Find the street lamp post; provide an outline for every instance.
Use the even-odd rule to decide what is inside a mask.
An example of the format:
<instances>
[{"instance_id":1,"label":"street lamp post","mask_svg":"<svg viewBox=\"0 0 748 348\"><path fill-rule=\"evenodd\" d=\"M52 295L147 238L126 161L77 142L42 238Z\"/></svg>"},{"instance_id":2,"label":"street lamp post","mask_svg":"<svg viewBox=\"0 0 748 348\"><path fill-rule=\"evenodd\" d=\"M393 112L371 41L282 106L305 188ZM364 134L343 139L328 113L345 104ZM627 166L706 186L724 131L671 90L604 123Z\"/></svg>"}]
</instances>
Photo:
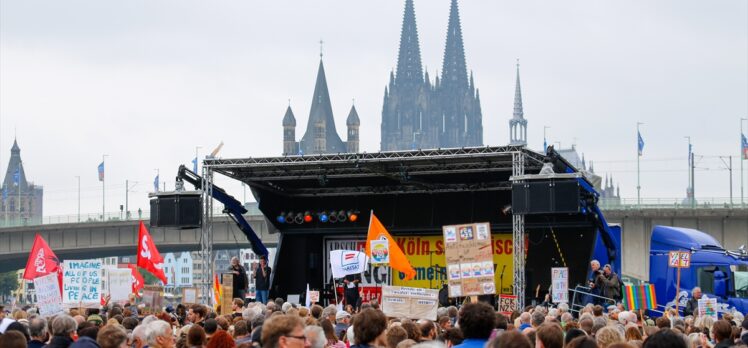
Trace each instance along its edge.
<instances>
[{"instance_id":1,"label":"street lamp post","mask_svg":"<svg viewBox=\"0 0 748 348\"><path fill-rule=\"evenodd\" d=\"M104 176L103 174L101 180L102 182L102 221L106 221L105 214L105 186L106 172L105 159L108 155L104 154L103 156L102 154L102 163L104 171Z\"/></svg>"},{"instance_id":2,"label":"street lamp post","mask_svg":"<svg viewBox=\"0 0 748 348\"><path fill-rule=\"evenodd\" d=\"M691 160L692 162L691 149L691 137L689 136L684 136L685 140L686 138L688 142L688 167L687 171L688 175L687 195L687 199L691 201L688 203L692 203L694 198L693 193L693 189L691 186L692 179L691 177L692 171L691 169L692 165Z\"/></svg>"},{"instance_id":3,"label":"street lamp post","mask_svg":"<svg viewBox=\"0 0 748 348\"><path fill-rule=\"evenodd\" d=\"M743 148L743 122L748 120L748 118L740 118L740 150L741 148L740 155L740 176L741 198L741 206L744 206L745 202L744 201L744 181L743 162L745 158L745 151Z\"/></svg>"}]
</instances>

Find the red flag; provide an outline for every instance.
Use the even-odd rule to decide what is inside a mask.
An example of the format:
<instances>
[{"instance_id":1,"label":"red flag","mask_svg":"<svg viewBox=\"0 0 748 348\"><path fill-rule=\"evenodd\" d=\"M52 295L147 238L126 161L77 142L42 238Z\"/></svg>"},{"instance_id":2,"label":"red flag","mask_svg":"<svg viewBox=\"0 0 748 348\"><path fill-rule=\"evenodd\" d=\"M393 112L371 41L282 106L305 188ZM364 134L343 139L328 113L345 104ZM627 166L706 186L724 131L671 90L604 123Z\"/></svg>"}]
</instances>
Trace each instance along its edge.
<instances>
[{"instance_id":1,"label":"red flag","mask_svg":"<svg viewBox=\"0 0 748 348\"><path fill-rule=\"evenodd\" d=\"M161 280L165 284L167 284L167 279L162 268L164 260L158 251L150 235L143 222L140 220L138 243L137 266L145 269Z\"/></svg>"},{"instance_id":2,"label":"red flag","mask_svg":"<svg viewBox=\"0 0 748 348\"><path fill-rule=\"evenodd\" d=\"M60 261L42 237L37 233L30 253L22 279L31 280L35 278L60 271Z\"/></svg>"},{"instance_id":3,"label":"red flag","mask_svg":"<svg viewBox=\"0 0 748 348\"><path fill-rule=\"evenodd\" d=\"M132 264L128 264L127 266L131 269L132 281L132 293L133 293L137 296L139 292L139 290L143 288L144 286L144 279L143 277L138 270L136 265Z\"/></svg>"}]
</instances>

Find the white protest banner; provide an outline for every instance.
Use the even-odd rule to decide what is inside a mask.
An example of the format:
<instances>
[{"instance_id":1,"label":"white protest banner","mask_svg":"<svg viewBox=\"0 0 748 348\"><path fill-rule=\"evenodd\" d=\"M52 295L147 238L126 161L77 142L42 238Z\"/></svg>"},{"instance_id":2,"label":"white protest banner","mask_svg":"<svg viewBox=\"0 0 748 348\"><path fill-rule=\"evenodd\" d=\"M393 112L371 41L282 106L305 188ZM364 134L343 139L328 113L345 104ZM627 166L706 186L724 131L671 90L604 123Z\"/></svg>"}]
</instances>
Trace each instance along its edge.
<instances>
[{"instance_id":1,"label":"white protest banner","mask_svg":"<svg viewBox=\"0 0 748 348\"><path fill-rule=\"evenodd\" d=\"M367 270L369 259L364 252L350 250L330 250L330 261L333 278L341 278L350 274L360 274Z\"/></svg>"},{"instance_id":2,"label":"white protest banner","mask_svg":"<svg viewBox=\"0 0 748 348\"><path fill-rule=\"evenodd\" d=\"M132 289L132 277L130 268L120 269L111 268L106 270L107 278L107 292L111 298L110 301L115 302L122 302L127 301Z\"/></svg>"},{"instance_id":3,"label":"white protest banner","mask_svg":"<svg viewBox=\"0 0 748 348\"><path fill-rule=\"evenodd\" d=\"M316 303L319 302L320 292L318 291L312 290L314 291L309 291L310 302L312 303Z\"/></svg>"},{"instance_id":4,"label":"white protest banner","mask_svg":"<svg viewBox=\"0 0 748 348\"><path fill-rule=\"evenodd\" d=\"M512 312L517 311L516 305L517 295L508 295L500 294L499 297L498 311L504 315L511 316Z\"/></svg>"},{"instance_id":5,"label":"white protest banner","mask_svg":"<svg viewBox=\"0 0 748 348\"><path fill-rule=\"evenodd\" d=\"M57 273L50 273L44 276L38 277L33 280L37 299L37 303L39 310L39 314L42 316L47 317L63 313L62 300L60 293L58 277Z\"/></svg>"},{"instance_id":6,"label":"white protest banner","mask_svg":"<svg viewBox=\"0 0 748 348\"><path fill-rule=\"evenodd\" d=\"M555 303L569 302L568 297L569 292L568 289L568 276L569 278L568 268L564 267L553 267L552 270L552 302Z\"/></svg>"},{"instance_id":7,"label":"white protest banner","mask_svg":"<svg viewBox=\"0 0 748 348\"><path fill-rule=\"evenodd\" d=\"M183 288L182 291L182 303L187 304L197 304L198 302L198 289L196 288Z\"/></svg>"},{"instance_id":8,"label":"white protest banner","mask_svg":"<svg viewBox=\"0 0 748 348\"><path fill-rule=\"evenodd\" d=\"M714 320L718 320L717 307L718 302L716 298L709 298L705 295L700 299L698 301L698 308L699 316L703 317L706 316L711 316Z\"/></svg>"},{"instance_id":9,"label":"white protest banner","mask_svg":"<svg viewBox=\"0 0 748 348\"><path fill-rule=\"evenodd\" d=\"M382 288L382 310L386 316L400 318L421 319L436 320L438 304L438 290L434 289L416 288L384 285Z\"/></svg>"},{"instance_id":10,"label":"white protest banner","mask_svg":"<svg viewBox=\"0 0 748 348\"><path fill-rule=\"evenodd\" d=\"M99 305L101 297L101 275L102 263L101 259L91 259L89 260L65 260L63 263L63 303L72 305L93 304Z\"/></svg>"}]
</instances>

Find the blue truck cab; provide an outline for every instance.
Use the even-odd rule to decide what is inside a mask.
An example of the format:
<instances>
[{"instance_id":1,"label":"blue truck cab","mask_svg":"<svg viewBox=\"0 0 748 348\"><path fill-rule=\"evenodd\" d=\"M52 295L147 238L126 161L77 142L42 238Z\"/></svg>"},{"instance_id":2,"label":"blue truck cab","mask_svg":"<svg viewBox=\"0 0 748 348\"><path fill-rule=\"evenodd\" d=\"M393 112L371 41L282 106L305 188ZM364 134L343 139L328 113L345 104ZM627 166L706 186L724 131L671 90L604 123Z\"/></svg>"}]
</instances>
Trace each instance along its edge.
<instances>
[{"instance_id":1,"label":"blue truck cab","mask_svg":"<svg viewBox=\"0 0 748 348\"><path fill-rule=\"evenodd\" d=\"M676 298L677 269L668 266L668 255L670 251L691 251L691 261L690 268L681 268L680 281L680 291L678 295L679 306L682 308L690 297L691 290L698 286L706 296L718 299L720 312L729 312L734 310L744 313L748 312L748 258L745 253L726 251L715 238L705 233L694 229L658 225L653 228L650 247L649 280L654 285L658 304L664 306L673 306Z\"/></svg>"}]
</instances>

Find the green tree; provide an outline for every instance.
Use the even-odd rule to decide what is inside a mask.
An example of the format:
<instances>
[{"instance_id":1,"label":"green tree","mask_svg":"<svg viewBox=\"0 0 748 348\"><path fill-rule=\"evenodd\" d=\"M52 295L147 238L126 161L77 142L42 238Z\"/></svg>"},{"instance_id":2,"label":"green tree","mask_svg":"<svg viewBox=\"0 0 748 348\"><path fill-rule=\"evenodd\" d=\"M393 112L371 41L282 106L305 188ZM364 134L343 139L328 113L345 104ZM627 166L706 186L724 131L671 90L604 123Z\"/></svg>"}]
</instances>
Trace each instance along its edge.
<instances>
[{"instance_id":1,"label":"green tree","mask_svg":"<svg viewBox=\"0 0 748 348\"><path fill-rule=\"evenodd\" d=\"M2 297L2 302L6 302L6 298L12 294L10 293L18 288L18 283L16 271L8 271L10 272L0 273L0 297Z\"/></svg>"},{"instance_id":2,"label":"green tree","mask_svg":"<svg viewBox=\"0 0 748 348\"><path fill-rule=\"evenodd\" d=\"M142 276L143 276L145 285L163 285L160 279L159 279L147 270L143 268L138 267L138 269Z\"/></svg>"}]
</instances>

